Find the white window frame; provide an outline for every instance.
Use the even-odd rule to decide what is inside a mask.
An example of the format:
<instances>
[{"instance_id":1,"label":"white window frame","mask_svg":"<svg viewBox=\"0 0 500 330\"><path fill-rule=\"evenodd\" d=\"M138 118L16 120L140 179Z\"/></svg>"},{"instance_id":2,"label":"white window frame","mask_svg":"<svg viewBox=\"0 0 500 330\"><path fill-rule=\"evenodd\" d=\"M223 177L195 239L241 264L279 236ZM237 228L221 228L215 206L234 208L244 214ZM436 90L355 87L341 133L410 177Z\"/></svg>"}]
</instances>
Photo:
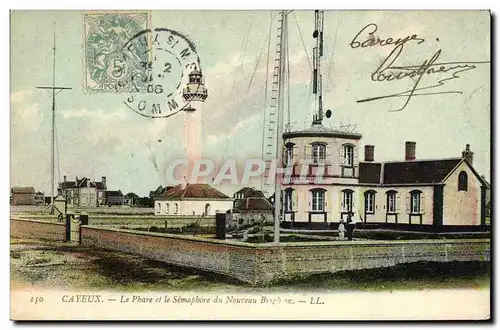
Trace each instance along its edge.
<instances>
[{"instance_id":1,"label":"white window frame","mask_svg":"<svg viewBox=\"0 0 500 330\"><path fill-rule=\"evenodd\" d=\"M387 208L387 212L390 213L396 213L396 207L397 199L396 197L397 193L393 191L387 193L387 204L388 202Z\"/></svg>"},{"instance_id":2,"label":"white window frame","mask_svg":"<svg viewBox=\"0 0 500 330\"><path fill-rule=\"evenodd\" d=\"M292 144L288 144L287 146L286 144L285 165L287 165L288 166L293 164L293 151L294 145Z\"/></svg>"},{"instance_id":3,"label":"white window frame","mask_svg":"<svg viewBox=\"0 0 500 330\"><path fill-rule=\"evenodd\" d=\"M285 197L284 204L284 211L287 212L292 212L293 210L293 190L291 189L286 189L284 192Z\"/></svg>"},{"instance_id":4,"label":"white window frame","mask_svg":"<svg viewBox=\"0 0 500 330\"><path fill-rule=\"evenodd\" d=\"M344 165L352 167L353 165L354 167L354 147L351 145L345 145L343 146L344 156Z\"/></svg>"},{"instance_id":5,"label":"white window frame","mask_svg":"<svg viewBox=\"0 0 500 330\"><path fill-rule=\"evenodd\" d=\"M312 146L312 160L313 164L322 164L325 162L326 158L326 145L321 143L313 143Z\"/></svg>"},{"instance_id":6,"label":"white window frame","mask_svg":"<svg viewBox=\"0 0 500 330\"><path fill-rule=\"evenodd\" d=\"M311 191L311 210L314 212L324 212L325 210L325 191L320 189L316 189Z\"/></svg>"},{"instance_id":7,"label":"white window frame","mask_svg":"<svg viewBox=\"0 0 500 330\"><path fill-rule=\"evenodd\" d=\"M369 191L365 193L365 212L368 214L374 214L375 212L375 192L371 191Z\"/></svg>"},{"instance_id":8,"label":"white window frame","mask_svg":"<svg viewBox=\"0 0 500 330\"><path fill-rule=\"evenodd\" d=\"M411 198L410 196L411 202L411 213L414 214L420 214L421 212L421 192L415 191L411 193Z\"/></svg>"},{"instance_id":9,"label":"white window frame","mask_svg":"<svg viewBox=\"0 0 500 330\"><path fill-rule=\"evenodd\" d=\"M343 211L346 212L352 212L353 200L353 192L349 190L344 190L343 192L342 190L343 206Z\"/></svg>"}]
</instances>

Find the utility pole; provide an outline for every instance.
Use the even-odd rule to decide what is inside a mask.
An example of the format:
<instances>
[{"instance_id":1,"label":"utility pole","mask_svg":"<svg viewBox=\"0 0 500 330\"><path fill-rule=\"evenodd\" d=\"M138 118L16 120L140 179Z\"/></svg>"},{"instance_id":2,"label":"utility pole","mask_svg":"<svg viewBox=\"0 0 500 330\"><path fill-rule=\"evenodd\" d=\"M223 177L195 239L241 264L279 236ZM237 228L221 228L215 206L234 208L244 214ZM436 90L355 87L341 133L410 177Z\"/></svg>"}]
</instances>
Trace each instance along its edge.
<instances>
[{"instance_id":1,"label":"utility pole","mask_svg":"<svg viewBox=\"0 0 500 330\"><path fill-rule=\"evenodd\" d=\"M49 210L50 214L54 214L54 198L55 176L54 174L55 170L55 109L56 95L65 90L69 90L72 88L65 87L61 87L55 86L56 55L56 49L55 26L54 22L53 43L53 65L52 86L47 86L37 87L35 88L51 91L52 97L52 115L51 148L51 186L51 203L49 206Z\"/></svg>"}]
</instances>

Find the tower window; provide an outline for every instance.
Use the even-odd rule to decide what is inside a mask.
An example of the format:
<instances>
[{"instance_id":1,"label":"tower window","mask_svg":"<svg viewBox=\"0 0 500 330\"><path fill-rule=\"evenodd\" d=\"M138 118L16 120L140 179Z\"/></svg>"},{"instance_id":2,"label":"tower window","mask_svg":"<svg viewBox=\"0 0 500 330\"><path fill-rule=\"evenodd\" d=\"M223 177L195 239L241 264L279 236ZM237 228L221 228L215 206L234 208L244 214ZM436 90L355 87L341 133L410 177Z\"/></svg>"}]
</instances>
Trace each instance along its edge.
<instances>
[{"instance_id":1,"label":"tower window","mask_svg":"<svg viewBox=\"0 0 500 330\"><path fill-rule=\"evenodd\" d=\"M347 166L354 166L354 147L351 145L344 145L343 149L344 163Z\"/></svg>"},{"instance_id":2,"label":"tower window","mask_svg":"<svg viewBox=\"0 0 500 330\"><path fill-rule=\"evenodd\" d=\"M312 146L312 160L313 164L317 164L324 163L326 158L326 145L321 143L313 143Z\"/></svg>"}]
</instances>

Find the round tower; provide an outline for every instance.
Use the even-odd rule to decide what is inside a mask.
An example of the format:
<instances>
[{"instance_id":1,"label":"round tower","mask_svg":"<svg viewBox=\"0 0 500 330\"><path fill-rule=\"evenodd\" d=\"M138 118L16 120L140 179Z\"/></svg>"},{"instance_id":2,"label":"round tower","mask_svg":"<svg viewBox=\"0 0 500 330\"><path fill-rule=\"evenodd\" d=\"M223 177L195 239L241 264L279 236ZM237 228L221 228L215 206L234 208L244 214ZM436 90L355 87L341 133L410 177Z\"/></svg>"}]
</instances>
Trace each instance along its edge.
<instances>
[{"instance_id":1,"label":"round tower","mask_svg":"<svg viewBox=\"0 0 500 330\"><path fill-rule=\"evenodd\" d=\"M185 109L186 115L184 121L184 137L185 155L189 164L185 170L183 176L186 182L189 182L193 169L195 162L202 158L203 147L202 136L203 130L202 126L203 106L205 101L208 96L208 90L205 88L203 76L201 72L195 69L188 76L188 82L183 90L183 97L188 103ZM196 182L190 182L191 183L201 183L197 179Z\"/></svg>"}]
</instances>

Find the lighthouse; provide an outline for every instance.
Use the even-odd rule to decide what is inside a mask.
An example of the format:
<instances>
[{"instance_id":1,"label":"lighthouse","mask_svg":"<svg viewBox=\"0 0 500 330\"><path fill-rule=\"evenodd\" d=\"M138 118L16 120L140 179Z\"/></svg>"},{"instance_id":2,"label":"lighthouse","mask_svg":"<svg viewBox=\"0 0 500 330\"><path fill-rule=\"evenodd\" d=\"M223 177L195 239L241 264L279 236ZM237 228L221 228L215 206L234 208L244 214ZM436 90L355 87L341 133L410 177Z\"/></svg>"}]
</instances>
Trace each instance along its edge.
<instances>
[{"instance_id":1,"label":"lighthouse","mask_svg":"<svg viewBox=\"0 0 500 330\"><path fill-rule=\"evenodd\" d=\"M208 91L204 85L204 80L201 71L194 69L188 76L188 82L186 86L183 90L183 97L187 104L184 110L185 111L184 128L184 141L185 155L188 161L188 165L183 174L184 179L187 183L191 176L195 162L201 159L203 146L202 137L202 120L204 103L208 95ZM189 182L192 183L200 183L198 178L196 182Z\"/></svg>"}]
</instances>

